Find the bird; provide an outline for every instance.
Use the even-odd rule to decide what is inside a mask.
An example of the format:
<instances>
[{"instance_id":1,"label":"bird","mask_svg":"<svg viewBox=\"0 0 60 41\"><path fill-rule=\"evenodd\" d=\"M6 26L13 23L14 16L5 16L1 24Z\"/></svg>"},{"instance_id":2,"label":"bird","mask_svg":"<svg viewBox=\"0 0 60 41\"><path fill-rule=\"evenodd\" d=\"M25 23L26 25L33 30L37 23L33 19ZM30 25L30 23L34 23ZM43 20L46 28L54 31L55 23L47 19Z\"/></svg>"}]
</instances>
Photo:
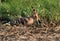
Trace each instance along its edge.
<instances>
[{"instance_id":1,"label":"bird","mask_svg":"<svg viewBox=\"0 0 60 41\"><path fill-rule=\"evenodd\" d=\"M28 26L32 25L36 20L37 24L41 23L40 19L39 18L38 14L35 8L32 8L32 15L31 15L27 17L23 17L15 19L17 20L12 20L10 23L12 26L15 25L21 24L27 26Z\"/></svg>"}]
</instances>

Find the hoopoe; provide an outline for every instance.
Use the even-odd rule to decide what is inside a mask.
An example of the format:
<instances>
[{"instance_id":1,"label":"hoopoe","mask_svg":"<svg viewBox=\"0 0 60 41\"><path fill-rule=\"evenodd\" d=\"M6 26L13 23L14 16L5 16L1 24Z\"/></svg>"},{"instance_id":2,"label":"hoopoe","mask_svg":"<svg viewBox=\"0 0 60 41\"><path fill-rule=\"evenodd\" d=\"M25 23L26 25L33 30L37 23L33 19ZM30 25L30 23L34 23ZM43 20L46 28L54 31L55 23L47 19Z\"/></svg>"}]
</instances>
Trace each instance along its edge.
<instances>
[{"instance_id":1,"label":"hoopoe","mask_svg":"<svg viewBox=\"0 0 60 41\"><path fill-rule=\"evenodd\" d=\"M22 23L20 24L27 25L32 25L36 19L37 23L39 21L40 23L39 18L37 11L34 9L32 11L32 16L26 17L22 17L16 20L15 23L15 24L19 23L18 24ZM12 24L14 24L13 21Z\"/></svg>"},{"instance_id":2,"label":"hoopoe","mask_svg":"<svg viewBox=\"0 0 60 41\"><path fill-rule=\"evenodd\" d=\"M36 10L37 9L31 8L33 9L32 12L32 16L29 16L29 17L24 20L26 20L26 24L29 25L33 24L35 20L39 25L40 22L41 24L40 19Z\"/></svg>"}]
</instances>

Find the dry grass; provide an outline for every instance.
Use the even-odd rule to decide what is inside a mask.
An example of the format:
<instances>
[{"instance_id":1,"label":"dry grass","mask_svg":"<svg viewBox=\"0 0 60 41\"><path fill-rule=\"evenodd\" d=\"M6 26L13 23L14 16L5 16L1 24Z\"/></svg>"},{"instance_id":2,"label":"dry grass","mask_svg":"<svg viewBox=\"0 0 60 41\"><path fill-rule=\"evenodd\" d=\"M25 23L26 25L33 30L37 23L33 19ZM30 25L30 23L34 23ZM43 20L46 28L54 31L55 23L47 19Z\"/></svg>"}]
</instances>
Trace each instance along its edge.
<instances>
[{"instance_id":1,"label":"dry grass","mask_svg":"<svg viewBox=\"0 0 60 41\"><path fill-rule=\"evenodd\" d=\"M54 27L50 26L50 28L47 24L45 27L42 23L42 26L37 27L35 26L31 26L27 27L22 25L20 26L9 26L11 25L7 26L9 25L4 25L0 26L0 41L60 41L60 26L56 26Z\"/></svg>"}]
</instances>

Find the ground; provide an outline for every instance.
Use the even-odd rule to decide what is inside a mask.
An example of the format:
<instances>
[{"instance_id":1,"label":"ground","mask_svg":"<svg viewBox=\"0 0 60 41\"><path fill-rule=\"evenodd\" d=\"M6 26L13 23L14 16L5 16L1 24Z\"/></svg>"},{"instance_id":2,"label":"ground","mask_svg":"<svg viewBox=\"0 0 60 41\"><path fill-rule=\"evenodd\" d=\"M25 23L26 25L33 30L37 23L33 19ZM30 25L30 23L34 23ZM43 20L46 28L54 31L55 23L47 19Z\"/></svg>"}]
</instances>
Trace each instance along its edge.
<instances>
[{"instance_id":1,"label":"ground","mask_svg":"<svg viewBox=\"0 0 60 41\"><path fill-rule=\"evenodd\" d=\"M42 27L41 26L37 27L35 26L31 26L27 27L22 25L23 26L19 25L21 26L17 26L13 25L15 26L5 25L5 24L1 26L0 27L0 41L60 41L60 24L59 26L51 27L46 26Z\"/></svg>"}]
</instances>

